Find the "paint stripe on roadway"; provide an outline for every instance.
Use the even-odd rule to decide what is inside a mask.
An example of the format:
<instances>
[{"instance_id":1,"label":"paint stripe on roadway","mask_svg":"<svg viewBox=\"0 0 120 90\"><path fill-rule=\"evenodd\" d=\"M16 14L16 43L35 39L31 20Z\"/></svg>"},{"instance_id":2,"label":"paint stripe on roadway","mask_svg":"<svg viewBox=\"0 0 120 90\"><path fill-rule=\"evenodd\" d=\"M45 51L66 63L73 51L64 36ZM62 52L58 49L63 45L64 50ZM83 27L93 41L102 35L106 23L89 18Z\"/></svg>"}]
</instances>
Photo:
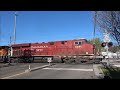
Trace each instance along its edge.
<instances>
[{"instance_id":1,"label":"paint stripe on roadway","mask_svg":"<svg viewBox=\"0 0 120 90\"><path fill-rule=\"evenodd\" d=\"M24 72L17 74L6 77L0 79L8 79L12 77L13 77L24 74L24 73L28 73L27 72Z\"/></svg>"},{"instance_id":2,"label":"paint stripe on roadway","mask_svg":"<svg viewBox=\"0 0 120 90\"><path fill-rule=\"evenodd\" d=\"M81 69L69 68L44 68L42 69L46 69L57 70L70 70L83 71L93 71L93 69Z\"/></svg>"}]
</instances>

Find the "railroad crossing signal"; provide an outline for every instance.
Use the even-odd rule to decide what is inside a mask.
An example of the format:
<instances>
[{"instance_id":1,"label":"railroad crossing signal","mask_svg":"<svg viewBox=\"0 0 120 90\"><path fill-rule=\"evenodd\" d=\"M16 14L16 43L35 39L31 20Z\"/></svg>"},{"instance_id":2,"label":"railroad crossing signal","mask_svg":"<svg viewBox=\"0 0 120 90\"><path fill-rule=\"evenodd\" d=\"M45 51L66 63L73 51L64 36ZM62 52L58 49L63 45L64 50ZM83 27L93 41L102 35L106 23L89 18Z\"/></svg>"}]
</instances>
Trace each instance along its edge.
<instances>
[{"instance_id":1,"label":"railroad crossing signal","mask_svg":"<svg viewBox=\"0 0 120 90\"><path fill-rule=\"evenodd\" d=\"M108 33L106 32L108 31L105 31L104 36L104 43L102 43L102 47L108 46L106 48L107 52L106 50L107 54L108 57L108 48L112 46L113 44L114 43L110 42L110 38ZM110 64L109 59L107 62L108 67ZM106 58L105 59L106 61Z\"/></svg>"},{"instance_id":2,"label":"railroad crossing signal","mask_svg":"<svg viewBox=\"0 0 120 90\"><path fill-rule=\"evenodd\" d=\"M108 47L112 47L113 43L111 42L109 42L108 45Z\"/></svg>"},{"instance_id":3,"label":"railroad crossing signal","mask_svg":"<svg viewBox=\"0 0 120 90\"><path fill-rule=\"evenodd\" d=\"M107 42L103 42L101 45L102 47L109 46L107 47L112 47L113 43L112 42L108 42L107 44Z\"/></svg>"},{"instance_id":4,"label":"railroad crossing signal","mask_svg":"<svg viewBox=\"0 0 120 90\"><path fill-rule=\"evenodd\" d=\"M106 45L106 43L104 42L100 45L103 47L107 46Z\"/></svg>"}]
</instances>

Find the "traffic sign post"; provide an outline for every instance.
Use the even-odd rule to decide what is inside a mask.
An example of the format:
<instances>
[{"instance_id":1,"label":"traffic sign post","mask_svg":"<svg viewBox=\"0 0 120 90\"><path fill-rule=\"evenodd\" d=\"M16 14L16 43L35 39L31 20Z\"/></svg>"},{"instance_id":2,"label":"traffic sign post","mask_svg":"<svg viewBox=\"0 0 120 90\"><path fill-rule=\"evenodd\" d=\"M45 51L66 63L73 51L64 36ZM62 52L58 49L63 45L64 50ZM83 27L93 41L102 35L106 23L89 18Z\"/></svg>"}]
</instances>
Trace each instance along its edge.
<instances>
[{"instance_id":1,"label":"traffic sign post","mask_svg":"<svg viewBox=\"0 0 120 90\"><path fill-rule=\"evenodd\" d=\"M29 64L29 69L31 69L30 66Z\"/></svg>"}]
</instances>

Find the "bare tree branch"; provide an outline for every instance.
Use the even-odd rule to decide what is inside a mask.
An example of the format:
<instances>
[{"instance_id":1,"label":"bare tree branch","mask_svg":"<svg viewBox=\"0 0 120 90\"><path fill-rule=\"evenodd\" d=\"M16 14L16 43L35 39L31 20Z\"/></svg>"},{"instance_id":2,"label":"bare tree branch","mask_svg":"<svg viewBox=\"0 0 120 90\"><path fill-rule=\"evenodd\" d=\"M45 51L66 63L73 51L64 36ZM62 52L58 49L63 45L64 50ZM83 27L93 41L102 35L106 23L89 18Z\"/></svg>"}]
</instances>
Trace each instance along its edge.
<instances>
[{"instance_id":1,"label":"bare tree branch","mask_svg":"<svg viewBox=\"0 0 120 90\"><path fill-rule=\"evenodd\" d=\"M101 28L100 29L99 31L103 33L106 31L109 33L112 38L116 41L119 46L120 46L120 11L97 11L97 15L96 20L97 27Z\"/></svg>"}]
</instances>

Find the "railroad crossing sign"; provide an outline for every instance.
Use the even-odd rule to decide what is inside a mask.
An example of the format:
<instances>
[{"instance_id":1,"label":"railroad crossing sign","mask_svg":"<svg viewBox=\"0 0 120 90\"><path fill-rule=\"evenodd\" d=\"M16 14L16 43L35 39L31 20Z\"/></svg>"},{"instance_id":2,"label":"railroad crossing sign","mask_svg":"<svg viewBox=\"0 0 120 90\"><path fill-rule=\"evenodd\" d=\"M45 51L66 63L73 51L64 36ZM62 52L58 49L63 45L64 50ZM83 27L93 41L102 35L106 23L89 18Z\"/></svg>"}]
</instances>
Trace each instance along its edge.
<instances>
[{"instance_id":1,"label":"railroad crossing sign","mask_svg":"<svg viewBox=\"0 0 120 90\"><path fill-rule=\"evenodd\" d=\"M52 63L52 58L47 58L47 60L49 63L49 65L51 61Z\"/></svg>"},{"instance_id":2,"label":"railroad crossing sign","mask_svg":"<svg viewBox=\"0 0 120 90\"><path fill-rule=\"evenodd\" d=\"M110 38L108 33L104 33L104 42L110 42L111 39Z\"/></svg>"},{"instance_id":3,"label":"railroad crossing sign","mask_svg":"<svg viewBox=\"0 0 120 90\"><path fill-rule=\"evenodd\" d=\"M48 62L52 62L51 58L47 58L48 60Z\"/></svg>"}]
</instances>

